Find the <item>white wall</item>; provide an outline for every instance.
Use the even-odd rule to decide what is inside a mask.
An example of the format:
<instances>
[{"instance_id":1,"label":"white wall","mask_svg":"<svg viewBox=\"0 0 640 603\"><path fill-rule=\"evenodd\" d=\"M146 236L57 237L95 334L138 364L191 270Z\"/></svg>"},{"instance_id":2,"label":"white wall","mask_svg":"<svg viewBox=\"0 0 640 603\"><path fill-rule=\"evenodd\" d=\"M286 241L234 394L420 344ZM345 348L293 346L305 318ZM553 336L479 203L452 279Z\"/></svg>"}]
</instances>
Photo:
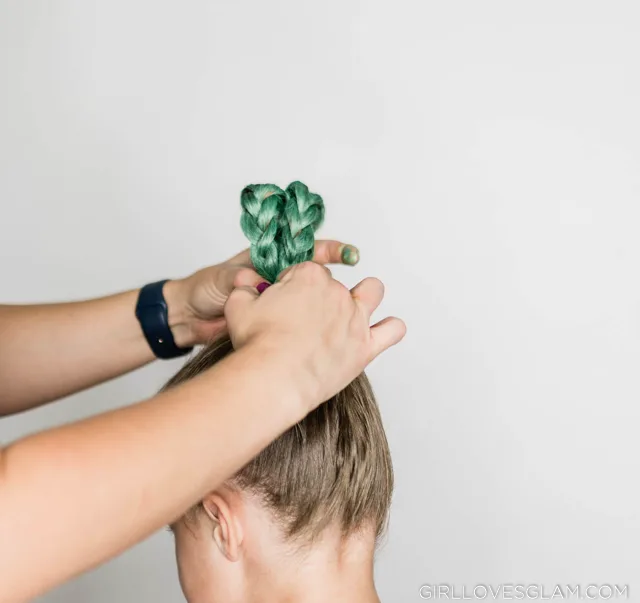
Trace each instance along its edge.
<instances>
[{"instance_id":1,"label":"white wall","mask_svg":"<svg viewBox=\"0 0 640 603\"><path fill-rule=\"evenodd\" d=\"M417 601L421 584L532 583L638 583L640 368L639 202L640 188L640 9L635 2L572 2L270 1L0 1L0 297L6 302L78 299L138 286L157 278L179 276L225 258L246 245L239 226L239 192L246 183L303 181L325 198L328 218L321 234L354 242L363 252L359 267L334 271L350 285L373 273L387 284L388 296L380 313L403 315L410 330L405 342L371 367L392 447L398 480L390 536L377 565L377 580L383 601ZM162 533L113 562L41 599L47 602L180 601L170 535ZM0 442L153 394L179 363L157 364L51 407L0 422Z\"/></svg>"}]
</instances>

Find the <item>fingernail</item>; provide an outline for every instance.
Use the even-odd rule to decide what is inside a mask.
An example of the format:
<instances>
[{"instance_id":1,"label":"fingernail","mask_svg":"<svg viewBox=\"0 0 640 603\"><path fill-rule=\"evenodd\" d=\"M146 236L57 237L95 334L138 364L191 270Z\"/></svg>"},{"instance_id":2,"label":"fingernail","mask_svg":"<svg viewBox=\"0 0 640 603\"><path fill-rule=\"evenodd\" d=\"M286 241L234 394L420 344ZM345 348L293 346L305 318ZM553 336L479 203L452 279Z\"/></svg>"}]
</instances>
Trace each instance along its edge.
<instances>
[{"instance_id":1,"label":"fingernail","mask_svg":"<svg viewBox=\"0 0 640 603\"><path fill-rule=\"evenodd\" d=\"M349 245L345 245L342 251L342 263L349 265L354 265L358 263L359 259L359 252L357 248L353 246Z\"/></svg>"},{"instance_id":2,"label":"fingernail","mask_svg":"<svg viewBox=\"0 0 640 603\"><path fill-rule=\"evenodd\" d=\"M262 294L267 288L271 286L271 284L267 282L262 282L258 284L256 288L259 294Z\"/></svg>"}]
</instances>

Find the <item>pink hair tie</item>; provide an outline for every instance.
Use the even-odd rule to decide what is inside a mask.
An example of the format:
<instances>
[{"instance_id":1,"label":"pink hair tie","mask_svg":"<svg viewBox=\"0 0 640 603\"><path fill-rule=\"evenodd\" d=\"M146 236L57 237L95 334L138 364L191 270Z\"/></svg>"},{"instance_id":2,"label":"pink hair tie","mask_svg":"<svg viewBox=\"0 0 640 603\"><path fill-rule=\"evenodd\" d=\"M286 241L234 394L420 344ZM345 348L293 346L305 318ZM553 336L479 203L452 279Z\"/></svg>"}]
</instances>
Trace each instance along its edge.
<instances>
[{"instance_id":1,"label":"pink hair tie","mask_svg":"<svg viewBox=\"0 0 640 603\"><path fill-rule=\"evenodd\" d=\"M267 288L271 286L271 284L265 281L260 283L259 283L256 288L259 294L262 294Z\"/></svg>"}]
</instances>

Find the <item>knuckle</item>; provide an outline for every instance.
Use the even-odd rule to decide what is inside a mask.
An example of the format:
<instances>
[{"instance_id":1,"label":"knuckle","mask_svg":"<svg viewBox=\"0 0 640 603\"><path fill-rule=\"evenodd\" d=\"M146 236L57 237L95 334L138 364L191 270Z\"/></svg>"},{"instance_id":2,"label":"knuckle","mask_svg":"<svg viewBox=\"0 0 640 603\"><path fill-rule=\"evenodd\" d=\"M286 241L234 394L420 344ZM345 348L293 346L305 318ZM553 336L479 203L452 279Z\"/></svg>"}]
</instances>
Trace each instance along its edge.
<instances>
[{"instance_id":1,"label":"knuckle","mask_svg":"<svg viewBox=\"0 0 640 603\"><path fill-rule=\"evenodd\" d=\"M322 266L316 263L310 261L306 261L297 265L296 269L299 274L305 277L313 280L321 278L324 275L326 275L326 269Z\"/></svg>"},{"instance_id":2,"label":"knuckle","mask_svg":"<svg viewBox=\"0 0 640 603\"><path fill-rule=\"evenodd\" d=\"M301 271L305 271L313 273L318 271L321 270L320 266L317 264L311 261L306 261L299 264L299 267Z\"/></svg>"},{"instance_id":3,"label":"knuckle","mask_svg":"<svg viewBox=\"0 0 640 603\"><path fill-rule=\"evenodd\" d=\"M340 298L344 303L352 301L351 297L350 292L345 285L334 279L333 278L329 284L330 290L335 296Z\"/></svg>"},{"instance_id":4,"label":"knuckle","mask_svg":"<svg viewBox=\"0 0 640 603\"><path fill-rule=\"evenodd\" d=\"M233 283L235 287L240 286L249 282L253 279L254 273L251 269L247 268L241 268L235 275Z\"/></svg>"}]
</instances>

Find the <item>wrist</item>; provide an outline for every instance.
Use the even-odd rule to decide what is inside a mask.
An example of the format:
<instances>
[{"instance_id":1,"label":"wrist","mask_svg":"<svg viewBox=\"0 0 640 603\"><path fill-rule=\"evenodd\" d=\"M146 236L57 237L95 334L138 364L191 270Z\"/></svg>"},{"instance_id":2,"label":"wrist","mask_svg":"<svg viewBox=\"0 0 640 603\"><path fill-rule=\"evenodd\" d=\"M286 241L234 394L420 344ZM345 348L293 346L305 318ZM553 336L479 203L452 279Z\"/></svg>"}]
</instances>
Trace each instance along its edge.
<instances>
[{"instance_id":1,"label":"wrist","mask_svg":"<svg viewBox=\"0 0 640 603\"><path fill-rule=\"evenodd\" d=\"M292 412L295 416L294 423L302 419L321 402L321 387L316 378L314 372L305 360L306 355L301 354L294 342L277 340L266 338L257 338L246 343L240 350L250 361L255 363L265 373L265 382L270 384L275 383L280 385L293 403Z\"/></svg>"},{"instance_id":2,"label":"wrist","mask_svg":"<svg viewBox=\"0 0 640 603\"><path fill-rule=\"evenodd\" d=\"M185 281L181 279L169 280L163 287L163 295L167 304L168 322L176 345L181 348L186 348L195 345L195 340L192 327L192 316L189 310L188 300L187 285Z\"/></svg>"}]
</instances>

